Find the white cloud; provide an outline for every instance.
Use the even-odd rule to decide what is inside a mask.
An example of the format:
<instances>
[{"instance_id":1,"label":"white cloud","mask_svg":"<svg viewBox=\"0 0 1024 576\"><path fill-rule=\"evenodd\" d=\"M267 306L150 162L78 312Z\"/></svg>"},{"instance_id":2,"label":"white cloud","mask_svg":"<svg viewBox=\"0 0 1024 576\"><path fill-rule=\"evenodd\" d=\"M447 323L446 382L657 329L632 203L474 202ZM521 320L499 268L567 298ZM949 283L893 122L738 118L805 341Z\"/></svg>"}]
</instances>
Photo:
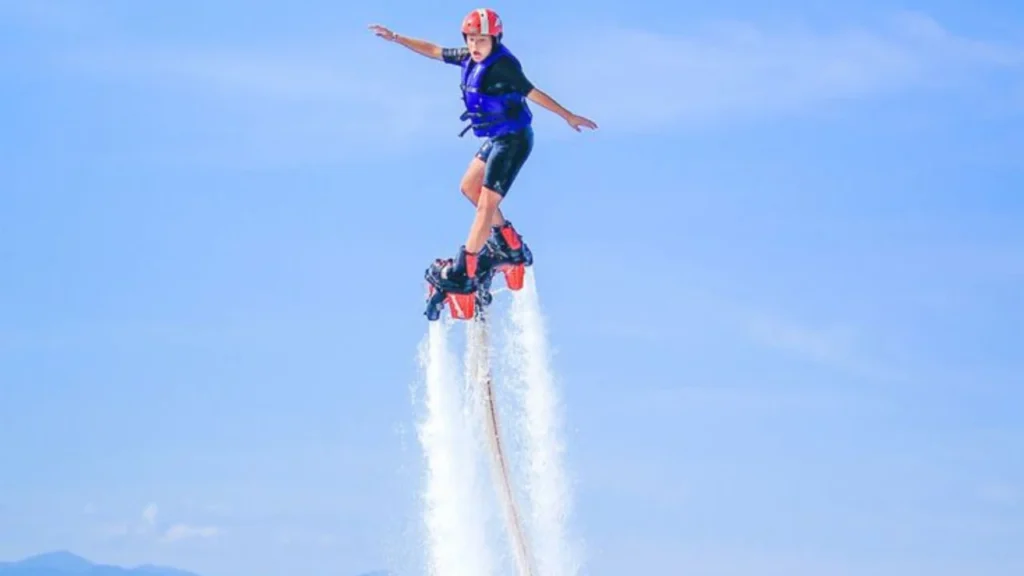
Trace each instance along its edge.
<instances>
[{"instance_id":1,"label":"white cloud","mask_svg":"<svg viewBox=\"0 0 1024 576\"><path fill-rule=\"evenodd\" d=\"M152 527L156 525L156 523L158 512L158 506L154 503L149 503L142 511L141 515L146 525Z\"/></svg>"},{"instance_id":2,"label":"white cloud","mask_svg":"<svg viewBox=\"0 0 1024 576\"><path fill-rule=\"evenodd\" d=\"M1016 67L1024 63L1024 51L1019 47L1010 47L953 35L928 16L904 12L879 29L849 29L828 33L799 29L773 29L752 23L725 23L708 26L692 34L667 35L637 30L611 28L591 31L578 49L551 56L551 77L558 78L558 92L601 125L618 129L656 130L677 122L705 122L745 116L795 112L830 101L873 97L968 80L972 72L988 67Z\"/></svg>"},{"instance_id":3,"label":"white cloud","mask_svg":"<svg viewBox=\"0 0 1024 576\"><path fill-rule=\"evenodd\" d=\"M106 537L128 537L134 535L135 537L154 538L159 541L167 543L190 539L203 538L211 538L222 534L222 529L212 525L199 525L181 521L169 523L159 521L160 510L156 502L151 502L142 509L138 520L129 522L107 522L97 526L98 533Z\"/></svg>"},{"instance_id":4,"label":"white cloud","mask_svg":"<svg viewBox=\"0 0 1024 576\"><path fill-rule=\"evenodd\" d=\"M200 538L213 538L223 533L218 527L212 526L195 526L183 523L178 523L170 526L162 535L161 540L165 542L174 542L182 540Z\"/></svg>"}]
</instances>

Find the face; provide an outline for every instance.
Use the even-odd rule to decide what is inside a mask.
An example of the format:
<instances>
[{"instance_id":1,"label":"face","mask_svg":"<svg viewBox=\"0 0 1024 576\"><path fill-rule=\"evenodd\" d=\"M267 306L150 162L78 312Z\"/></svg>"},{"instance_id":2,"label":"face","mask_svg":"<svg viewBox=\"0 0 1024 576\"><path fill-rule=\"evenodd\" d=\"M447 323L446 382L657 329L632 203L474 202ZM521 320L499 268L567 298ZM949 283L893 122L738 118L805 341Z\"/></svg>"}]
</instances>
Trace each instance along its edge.
<instances>
[{"instance_id":1,"label":"face","mask_svg":"<svg viewBox=\"0 0 1024 576\"><path fill-rule=\"evenodd\" d=\"M478 34L467 35L466 42L467 46L471 53L471 57L474 61L479 62L486 58L490 53L493 48L493 41L491 36Z\"/></svg>"}]
</instances>

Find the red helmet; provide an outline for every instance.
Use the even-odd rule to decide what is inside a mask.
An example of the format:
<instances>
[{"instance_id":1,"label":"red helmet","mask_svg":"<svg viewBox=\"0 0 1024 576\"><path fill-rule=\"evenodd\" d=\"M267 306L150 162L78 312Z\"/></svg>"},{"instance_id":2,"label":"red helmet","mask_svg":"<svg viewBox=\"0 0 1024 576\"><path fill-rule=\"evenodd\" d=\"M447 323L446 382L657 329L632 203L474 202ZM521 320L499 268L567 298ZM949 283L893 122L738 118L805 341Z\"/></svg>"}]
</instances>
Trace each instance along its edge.
<instances>
[{"instance_id":1,"label":"red helmet","mask_svg":"<svg viewBox=\"0 0 1024 576\"><path fill-rule=\"evenodd\" d=\"M467 35L470 34L480 34L501 37L503 30L502 21L498 15L493 9L486 8L472 10L464 19L462 23L462 33Z\"/></svg>"}]
</instances>

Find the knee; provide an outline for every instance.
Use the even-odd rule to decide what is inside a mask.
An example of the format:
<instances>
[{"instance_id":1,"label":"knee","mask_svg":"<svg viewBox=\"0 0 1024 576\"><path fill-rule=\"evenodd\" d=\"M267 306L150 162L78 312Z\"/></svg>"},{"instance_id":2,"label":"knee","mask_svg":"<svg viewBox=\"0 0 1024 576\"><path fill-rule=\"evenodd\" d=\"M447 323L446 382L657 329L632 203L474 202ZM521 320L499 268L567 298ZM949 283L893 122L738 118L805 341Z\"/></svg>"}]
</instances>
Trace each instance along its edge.
<instances>
[{"instance_id":1,"label":"knee","mask_svg":"<svg viewBox=\"0 0 1024 576\"><path fill-rule=\"evenodd\" d=\"M479 190L479 200L477 203L477 210L488 213L492 213L496 211L501 200L501 196L497 192L486 187L481 187Z\"/></svg>"}]
</instances>

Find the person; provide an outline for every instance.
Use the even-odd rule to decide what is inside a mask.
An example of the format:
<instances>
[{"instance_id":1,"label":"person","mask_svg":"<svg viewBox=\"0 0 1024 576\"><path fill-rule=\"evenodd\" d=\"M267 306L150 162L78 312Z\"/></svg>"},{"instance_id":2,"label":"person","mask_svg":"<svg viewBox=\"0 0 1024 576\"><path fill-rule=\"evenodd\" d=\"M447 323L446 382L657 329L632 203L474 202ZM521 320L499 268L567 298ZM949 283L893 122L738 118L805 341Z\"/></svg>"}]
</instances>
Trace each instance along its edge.
<instances>
[{"instance_id":1,"label":"person","mask_svg":"<svg viewBox=\"0 0 1024 576\"><path fill-rule=\"evenodd\" d=\"M461 180L460 190L476 206L476 213L465 242L454 259L438 259L427 271L428 278L445 291L466 294L476 291L477 283L497 266L505 264L532 265L532 254L519 233L499 208L532 150L534 138L529 100L560 116L578 133L582 127L596 129L597 125L589 119L571 112L533 84L525 75L520 62L503 42L503 24L498 14L492 9L474 9L464 17L461 29L465 45L457 48L444 48L434 43L401 35L379 24L370 25L370 29L379 37L401 45L417 53L461 68L461 87L466 111L461 118L470 122L460 136L470 130L484 141L472 159Z\"/></svg>"}]
</instances>

